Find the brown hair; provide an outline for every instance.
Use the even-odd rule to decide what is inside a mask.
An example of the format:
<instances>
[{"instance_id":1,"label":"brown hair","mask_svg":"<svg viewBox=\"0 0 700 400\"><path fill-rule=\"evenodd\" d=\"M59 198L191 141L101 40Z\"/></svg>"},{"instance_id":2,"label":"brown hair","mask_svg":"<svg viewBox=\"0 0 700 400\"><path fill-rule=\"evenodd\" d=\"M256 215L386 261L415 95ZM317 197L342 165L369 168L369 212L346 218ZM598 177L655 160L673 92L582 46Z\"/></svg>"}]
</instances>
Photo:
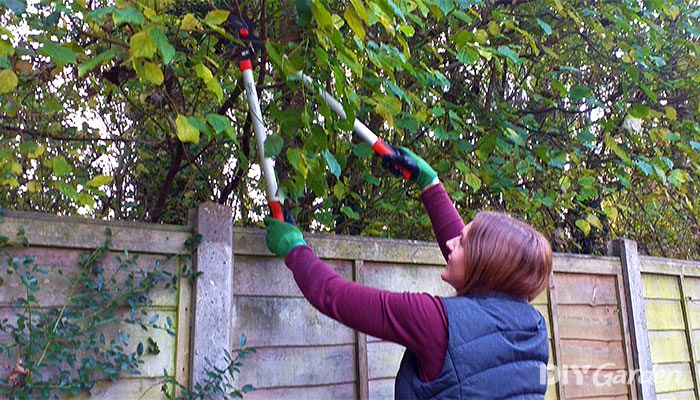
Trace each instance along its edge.
<instances>
[{"instance_id":1,"label":"brown hair","mask_svg":"<svg viewBox=\"0 0 700 400\"><path fill-rule=\"evenodd\" d=\"M527 224L502 213L494 212L479 212L474 218L465 235L462 243L465 253L466 274L463 288L458 290L458 295L467 294L476 295L494 291L517 297L526 298L530 301L536 297L547 287L552 269L552 251L548 240L539 232Z\"/></svg>"}]
</instances>

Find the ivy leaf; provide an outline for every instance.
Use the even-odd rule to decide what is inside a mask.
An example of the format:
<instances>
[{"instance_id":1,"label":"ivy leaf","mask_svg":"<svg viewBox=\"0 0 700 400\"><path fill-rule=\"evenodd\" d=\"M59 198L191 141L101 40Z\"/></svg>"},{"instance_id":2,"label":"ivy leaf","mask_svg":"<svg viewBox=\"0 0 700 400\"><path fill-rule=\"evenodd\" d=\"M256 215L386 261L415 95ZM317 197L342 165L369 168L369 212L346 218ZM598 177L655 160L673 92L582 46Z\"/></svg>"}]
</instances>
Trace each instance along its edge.
<instances>
[{"instance_id":1,"label":"ivy leaf","mask_svg":"<svg viewBox=\"0 0 700 400\"><path fill-rule=\"evenodd\" d=\"M186 143L193 143L195 144L199 142L200 133L188 120L185 116L178 114L176 120L177 136L181 142Z\"/></svg>"},{"instance_id":2,"label":"ivy leaf","mask_svg":"<svg viewBox=\"0 0 700 400\"><path fill-rule=\"evenodd\" d=\"M15 73L10 69L0 70L0 94L4 94L12 92L16 87L18 83L18 79Z\"/></svg>"},{"instance_id":3,"label":"ivy leaf","mask_svg":"<svg viewBox=\"0 0 700 400\"><path fill-rule=\"evenodd\" d=\"M142 31L133 35L130 39L130 57L135 58L142 57L150 59L153 57L157 49L155 44L148 32L149 31Z\"/></svg>"},{"instance_id":4,"label":"ivy leaf","mask_svg":"<svg viewBox=\"0 0 700 400\"><path fill-rule=\"evenodd\" d=\"M117 55L113 49L108 50L103 52L96 57L83 63L78 66L78 76L81 77L99 65L105 63L115 57Z\"/></svg>"},{"instance_id":5,"label":"ivy leaf","mask_svg":"<svg viewBox=\"0 0 700 400\"><path fill-rule=\"evenodd\" d=\"M284 143L283 139L277 135L268 135L264 143L264 157L275 157L279 155L283 147Z\"/></svg>"},{"instance_id":6,"label":"ivy leaf","mask_svg":"<svg viewBox=\"0 0 700 400\"><path fill-rule=\"evenodd\" d=\"M167 38L161 29L156 27L149 30L149 34L159 51L161 55L164 64L169 64L173 58L176 52L174 47L169 43Z\"/></svg>"},{"instance_id":7,"label":"ivy leaf","mask_svg":"<svg viewBox=\"0 0 700 400\"><path fill-rule=\"evenodd\" d=\"M68 163L64 156L57 156L51 159L52 164L52 168L55 176L60 177L69 175L72 171L72 167Z\"/></svg>"},{"instance_id":8,"label":"ivy leaf","mask_svg":"<svg viewBox=\"0 0 700 400\"><path fill-rule=\"evenodd\" d=\"M96 188L110 184L113 180L113 176L98 175L93 178L85 184L89 187Z\"/></svg>"},{"instance_id":9,"label":"ivy leaf","mask_svg":"<svg viewBox=\"0 0 700 400\"><path fill-rule=\"evenodd\" d=\"M210 24L218 26L224 23L228 18L230 12L225 10L216 9L209 12L206 16L203 22Z\"/></svg>"},{"instance_id":10,"label":"ivy leaf","mask_svg":"<svg viewBox=\"0 0 700 400\"><path fill-rule=\"evenodd\" d=\"M46 56L50 57L53 62L60 66L67 64L74 64L77 58L75 53L70 49L61 45L57 45L51 42L47 41L43 45L41 49L39 49L39 53Z\"/></svg>"},{"instance_id":11,"label":"ivy leaf","mask_svg":"<svg viewBox=\"0 0 700 400\"><path fill-rule=\"evenodd\" d=\"M552 31L552 27L548 24L542 20L538 18L537 21L538 25L541 27L545 34L546 35L551 35Z\"/></svg>"},{"instance_id":12,"label":"ivy leaf","mask_svg":"<svg viewBox=\"0 0 700 400\"><path fill-rule=\"evenodd\" d=\"M341 167L332 153L327 149L323 151L323 153L325 161L329 168L332 174L336 176L336 178L340 178L341 171Z\"/></svg>"},{"instance_id":13,"label":"ivy leaf","mask_svg":"<svg viewBox=\"0 0 700 400\"><path fill-rule=\"evenodd\" d=\"M115 25L118 26L124 23L131 23L141 25L145 22L143 14L140 11L133 7L129 7L122 9L116 9L113 13L112 17Z\"/></svg>"}]
</instances>

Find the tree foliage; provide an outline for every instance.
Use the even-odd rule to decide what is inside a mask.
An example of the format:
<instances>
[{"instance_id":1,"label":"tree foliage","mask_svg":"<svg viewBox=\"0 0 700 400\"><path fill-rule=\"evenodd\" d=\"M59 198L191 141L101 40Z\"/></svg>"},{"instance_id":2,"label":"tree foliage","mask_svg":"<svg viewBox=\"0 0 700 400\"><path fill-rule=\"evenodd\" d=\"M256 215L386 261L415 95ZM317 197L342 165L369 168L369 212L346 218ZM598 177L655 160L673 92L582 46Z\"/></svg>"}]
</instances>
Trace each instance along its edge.
<instances>
[{"instance_id":1,"label":"tree foliage","mask_svg":"<svg viewBox=\"0 0 700 400\"><path fill-rule=\"evenodd\" d=\"M266 212L252 130L235 55L239 44L230 25L230 16L250 16L266 49L255 64L257 83L270 136L264 150L275 157L281 190L304 228L355 234L424 239L430 237L429 223L414 192L384 172L369 148L350 134L351 123L337 119L315 94L295 81L293 72L301 68L338 96L350 118L357 117L390 143L408 146L434 166L465 219L481 209L503 210L527 220L549 235L558 251L603 252L606 241L623 235L638 240L643 253L700 258L700 240L697 235L700 180L700 5L699 1L465 0L360 0L230 1L213 4L162 0L65 0L26 5L22 0L1 0L0 37L0 203L12 208L125 219L183 223L188 209L205 200L234 206L238 225L253 225Z\"/></svg>"}]
</instances>

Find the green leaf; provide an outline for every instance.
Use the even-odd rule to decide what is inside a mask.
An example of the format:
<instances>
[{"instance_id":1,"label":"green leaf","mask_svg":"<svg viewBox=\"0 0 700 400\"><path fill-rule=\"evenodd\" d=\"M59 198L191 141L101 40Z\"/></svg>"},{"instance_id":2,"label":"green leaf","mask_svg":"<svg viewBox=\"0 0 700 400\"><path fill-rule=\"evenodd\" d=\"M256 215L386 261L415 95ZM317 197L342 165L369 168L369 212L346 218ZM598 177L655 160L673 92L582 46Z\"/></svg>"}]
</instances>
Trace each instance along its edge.
<instances>
[{"instance_id":1,"label":"green leaf","mask_svg":"<svg viewBox=\"0 0 700 400\"><path fill-rule=\"evenodd\" d=\"M64 156L57 156L52 158L51 162L53 171L55 176L60 177L67 176L73 171L72 167L68 163Z\"/></svg>"},{"instance_id":2,"label":"green leaf","mask_svg":"<svg viewBox=\"0 0 700 400\"><path fill-rule=\"evenodd\" d=\"M22 14L26 11L27 1L25 0L0 0L0 5L10 9L14 14L18 16Z\"/></svg>"},{"instance_id":3,"label":"green leaf","mask_svg":"<svg viewBox=\"0 0 700 400\"><path fill-rule=\"evenodd\" d=\"M101 175L97 175L85 184L89 187L96 188L110 184L113 180L113 177L109 176Z\"/></svg>"},{"instance_id":4,"label":"green leaf","mask_svg":"<svg viewBox=\"0 0 700 400\"><path fill-rule=\"evenodd\" d=\"M279 155L282 149L284 144L284 140L280 136L276 135L268 135L264 143L264 157L275 157Z\"/></svg>"},{"instance_id":5,"label":"green leaf","mask_svg":"<svg viewBox=\"0 0 700 400\"><path fill-rule=\"evenodd\" d=\"M319 0L312 0L312 14L315 20L320 28L333 28L334 26L333 19L330 13L326 8L324 4Z\"/></svg>"},{"instance_id":6,"label":"green leaf","mask_svg":"<svg viewBox=\"0 0 700 400\"><path fill-rule=\"evenodd\" d=\"M219 114L209 113L207 116L207 120L209 124L214 130L218 134L220 134L225 131L232 140L235 136L235 131L228 117Z\"/></svg>"},{"instance_id":7,"label":"green leaf","mask_svg":"<svg viewBox=\"0 0 700 400\"><path fill-rule=\"evenodd\" d=\"M360 158L364 158L368 156L373 153L373 151L370 145L365 142L362 142L354 146L353 151L354 155Z\"/></svg>"},{"instance_id":8,"label":"green leaf","mask_svg":"<svg viewBox=\"0 0 700 400\"><path fill-rule=\"evenodd\" d=\"M545 34L546 35L551 35L552 31L552 30L551 26L542 20L538 18L537 21L538 25L541 27Z\"/></svg>"},{"instance_id":9,"label":"green leaf","mask_svg":"<svg viewBox=\"0 0 700 400\"><path fill-rule=\"evenodd\" d=\"M176 51L172 45L168 42L167 38L161 29L156 27L149 30L149 34L159 51L161 55L164 64L169 64L173 58Z\"/></svg>"},{"instance_id":10,"label":"green leaf","mask_svg":"<svg viewBox=\"0 0 700 400\"><path fill-rule=\"evenodd\" d=\"M584 98L591 98L593 94L592 89L587 86L578 84L570 88L568 97L573 101L578 101Z\"/></svg>"},{"instance_id":11,"label":"green leaf","mask_svg":"<svg viewBox=\"0 0 700 400\"><path fill-rule=\"evenodd\" d=\"M304 27L308 27L310 23L312 17L311 2L310 0L295 0L295 7L297 15L297 22L300 26Z\"/></svg>"},{"instance_id":12,"label":"green leaf","mask_svg":"<svg viewBox=\"0 0 700 400\"><path fill-rule=\"evenodd\" d=\"M295 170L305 179L308 173L308 169L305 162L304 157L300 150L297 148L289 148L286 153L287 159Z\"/></svg>"},{"instance_id":13,"label":"green leaf","mask_svg":"<svg viewBox=\"0 0 700 400\"><path fill-rule=\"evenodd\" d=\"M200 134L199 130L192 125L185 116L178 114L176 120L177 136L181 142L186 143L198 143Z\"/></svg>"},{"instance_id":14,"label":"green leaf","mask_svg":"<svg viewBox=\"0 0 700 400\"><path fill-rule=\"evenodd\" d=\"M18 83L18 79L15 73L10 69L0 70L0 94L4 94L12 92L16 87Z\"/></svg>"},{"instance_id":15,"label":"green leaf","mask_svg":"<svg viewBox=\"0 0 700 400\"><path fill-rule=\"evenodd\" d=\"M455 3L454 0L435 0L435 2L438 6L443 14L447 15L448 14L452 11L453 11L455 7Z\"/></svg>"},{"instance_id":16,"label":"green leaf","mask_svg":"<svg viewBox=\"0 0 700 400\"><path fill-rule=\"evenodd\" d=\"M220 25L224 23L228 18L230 12L225 10L216 9L209 12L205 17L204 22L214 25Z\"/></svg>"},{"instance_id":17,"label":"green leaf","mask_svg":"<svg viewBox=\"0 0 700 400\"><path fill-rule=\"evenodd\" d=\"M150 59L153 57L157 49L156 45L147 31L142 31L133 35L130 39L130 57L135 58L142 57Z\"/></svg>"},{"instance_id":18,"label":"green leaf","mask_svg":"<svg viewBox=\"0 0 700 400\"><path fill-rule=\"evenodd\" d=\"M590 232L591 228L591 226L588 221L587 221L583 219L578 219L575 223L576 226L583 232L585 236L588 236Z\"/></svg>"},{"instance_id":19,"label":"green leaf","mask_svg":"<svg viewBox=\"0 0 700 400\"><path fill-rule=\"evenodd\" d=\"M668 176L668 182L677 187L681 187L683 184L687 183L690 179L689 175L686 171L678 169L674 169Z\"/></svg>"},{"instance_id":20,"label":"green leaf","mask_svg":"<svg viewBox=\"0 0 700 400\"><path fill-rule=\"evenodd\" d=\"M521 63L521 61L517 52L513 51L509 46L501 46L497 49L497 53L509 59L514 63L517 64Z\"/></svg>"},{"instance_id":21,"label":"green leaf","mask_svg":"<svg viewBox=\"0 0 700 400\"><path fill-rule=\"evenodd\" d=\"M67 64L74 64L77 58L75 53L69 48L49 42L44 42L43 46L39 51L40 54L50 57L53 62L60 66Z\"/></svg>"},{"instance_id":22,"label":"green leaf","mask_svg":"<svg viewBox=\"0 0 700 400\"><path fill-rule=\"evenodd\" d=\"M457 55L457 60L462 63L466 65L474 64L480 60L480 55L478 51L474 46L466 45L460 49Z\"/></svg>"},{"instance_id":23,"label":"green leaf","mask_svg":"<svg viewBox=\"0 0 700 400\"><path fill-rule=\"evenodd\" d=\"M634 104L633 104L629 111L630 115L636 118L643 119L649 115L649 110L646 106L636 103Z\"/></svg>"},{"instance_id":24,"label":"green leaf","mask_svg":"<svg viewBox=\"0 0 700 400\"><path fill-rule=\"evenodd\" d=\"M521 147L525 146L525 143L521 136L513 129L511 128L506 128L504 131L506 137L510 139L514 143L519 146Z\"/></svg>"},{"instance_id":25,"label":"green leaf","mask_svg":"<svg viewBox=\"0 0 700 400\"><path fill-rule=\"evenodd\" d=\"M15 50L11 43L8 42L4 40L0 40L0 56L11 56L15 54Z\"/></svg>"},{"instance_id":26,"label":"green leaf","mask_svg":"<svg viewBox=\"0 0 700 400\"><path fill-rule=\"evenodd\" d=\"M356 212L351 208L347 206L343 206L340 210L341 212L351 219L356 220L360 219L359 218L359 214Z\"/></svg>"},{"instance_id":27,"label":"green leaf","mask_svg":"<svg viewBox=\"0 0 700 400\"><path fill-rule=\"evenodd\" d=\"M131 23L141 25L145 22L143 14L140 11L133 7L129 7L122 9L117 9L113 12L113 16L114 24L118 26L124 23Z\"/></svg>"},{"instance_id":28,"label":"green leaf","mask_svg":"<svg viewBox=\"0 0 700 400\"><path fill-rule=\"evenodd\" d=\"M325 161L329 168L332 174L336 176L336 178L340 178L341 171L341 167L332 153L327 149L323 152L323 153Z\"/></svg>"},{"instance_id":29,"label":"green leaf","mask_svg":"<svg viewBox=\"0 0 700 400\"><path fill-rule=\"evenodd\" d=\"M631 160L629 156L620 146L611 135L606 135L605 140L605 146L609 149L621 159L627 163L631 163Z\"/></svg>"},{"instance_id":30,"label":"green leaf","mask_svg":"<svg viewBox=\"0 0 700 400\"><path fill-rule=\"evenodd\" d=\"M105 51L101 53L96 57L90 60L86 61L82 63L78 66L78 76L81 77L92 70L99 65L105 63L110 60L116 56L115 50L111 49Z\"/></svg>"}]
</instances>

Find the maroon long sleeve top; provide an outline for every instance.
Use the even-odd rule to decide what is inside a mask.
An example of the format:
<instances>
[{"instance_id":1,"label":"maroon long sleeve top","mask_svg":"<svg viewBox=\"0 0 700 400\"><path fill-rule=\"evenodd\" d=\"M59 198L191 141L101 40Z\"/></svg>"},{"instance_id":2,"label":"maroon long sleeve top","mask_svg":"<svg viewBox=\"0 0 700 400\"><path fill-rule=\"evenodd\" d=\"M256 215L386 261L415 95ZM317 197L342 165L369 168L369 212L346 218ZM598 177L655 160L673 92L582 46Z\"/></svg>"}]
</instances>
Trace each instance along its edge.
<instances>
[{"instance_id":1,"label":"maroon long sleeve top","mask_svg":"<svg viewBox=\"0 0 700 400\"><path fill-rule=\"evenodd\" d=\"M400 293L376 289L345 280L318 258L309 246L297 246L285 257L285 262L292 272L300 290L309 302L322 313L355 330L402 345L417 356L419 378L424 382L428 382L436 378L442 370L448 343L448 333L447 318L443 302L439 297L424 293ZM438 183L424 190L420 197L429 215L438 242L443 255L446 260L449 253L446 242L461 233L464 224L442 184Z\"/></svg>"}]
</instances>

